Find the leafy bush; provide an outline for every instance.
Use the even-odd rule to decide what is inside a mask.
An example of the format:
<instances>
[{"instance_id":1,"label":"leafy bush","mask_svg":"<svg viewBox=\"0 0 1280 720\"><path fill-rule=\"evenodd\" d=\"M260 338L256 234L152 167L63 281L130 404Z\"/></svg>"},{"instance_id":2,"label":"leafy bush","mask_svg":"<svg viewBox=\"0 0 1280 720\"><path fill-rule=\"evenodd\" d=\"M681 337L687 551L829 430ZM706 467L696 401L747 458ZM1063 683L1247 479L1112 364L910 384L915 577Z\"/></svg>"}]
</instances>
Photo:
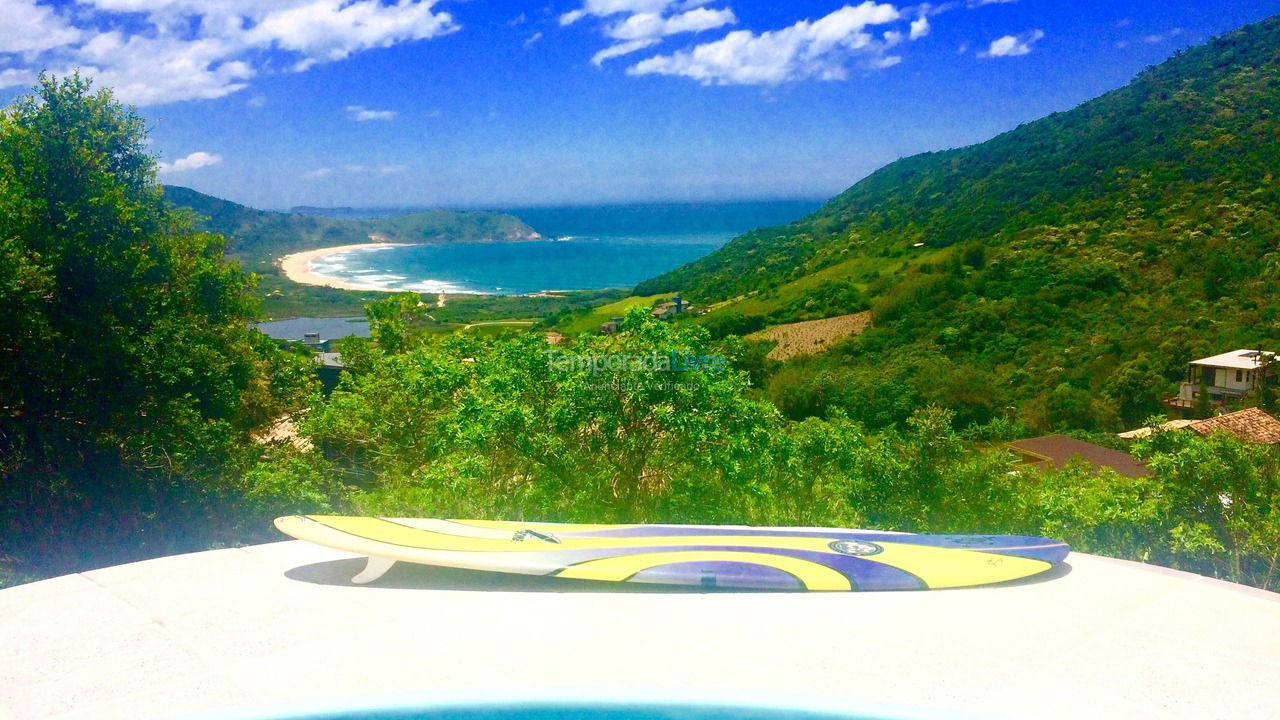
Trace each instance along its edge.
<instances>
[{"instance_id":1,"label":"leafy bush","mask_svg":"<svg viewBox=\"0 0 1280 720\"><path fill-rule=\"evenodd\" d=\"M0 541L9 577L37 576L263 536L263 529L244 533L241 497L227 485L245 455L257 452L249 436L264 423L299 409L316 386L311 358L281 353L271 341L247 325L258 313L251 294L255 279L224 258L222 237L194 232L187 215L170 210L161 197L141 118L76 75L59 80L44 75L34 95L20 98L0 113L0 299L5 311L0 323ZM261 516L251 526L265 527Z\"/></svg>"}]
</instances>

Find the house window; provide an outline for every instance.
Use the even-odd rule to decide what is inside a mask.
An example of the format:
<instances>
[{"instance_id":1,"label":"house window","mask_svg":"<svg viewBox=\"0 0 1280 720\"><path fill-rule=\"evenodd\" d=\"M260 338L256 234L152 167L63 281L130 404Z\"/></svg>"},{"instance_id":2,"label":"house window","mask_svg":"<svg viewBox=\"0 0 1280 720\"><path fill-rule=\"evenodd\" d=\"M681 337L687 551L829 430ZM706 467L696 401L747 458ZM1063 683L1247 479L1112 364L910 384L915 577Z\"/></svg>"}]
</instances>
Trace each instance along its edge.
<instances>
[{"instance_id":1,"label":"house window","mask_svg":"<svg viewBox=\"0 0 1280 720\"><path fill-rule=\"evenodd\" d=\"M1236 371L1236 377L1235 379L1237 383L1242 383L1244 379L1243 376L1245 371L1238 369Z\"/></svg>"}]
</instances>

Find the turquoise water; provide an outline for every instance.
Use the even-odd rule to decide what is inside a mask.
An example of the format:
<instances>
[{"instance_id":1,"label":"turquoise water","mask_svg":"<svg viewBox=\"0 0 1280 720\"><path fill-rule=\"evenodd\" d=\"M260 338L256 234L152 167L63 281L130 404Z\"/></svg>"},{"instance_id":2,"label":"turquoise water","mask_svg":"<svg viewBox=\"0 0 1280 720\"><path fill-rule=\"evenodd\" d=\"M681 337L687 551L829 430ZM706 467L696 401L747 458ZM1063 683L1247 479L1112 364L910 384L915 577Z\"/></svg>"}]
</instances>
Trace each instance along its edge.
<instances>
[{"instance_id":1,"label":"turquoise water","mask_svg":"<svg viewBox=\"0 0 1280 720\"><path fill-rule=\"evenodd\" d=\"M502 243L461 243L414 245L361 249L321 257L312 261L311 270L322 275L338 278L366 289L515 295L551 291L571 291L629 287L706 255L736 235L729 232L637 236L569 236L554 240Z\"/></svg>"},{"instance_id":2,"label":"turquoise water","mask_svg":"<svg viewBox=\"0 0 1280 720\"><path fill-rule=\"evenodd\" d=\"M377 711L325 716L317 716L314 720L412 720L873 720L870 716L838 715L792 710L679 706L637 706L601 707L564 705L539 707L504 707L432 710Z\"/></svg>"},{"instance_id":3,"label":"turquoise water","mask_svg":"<svg viewBox=\"0 0 1280 720\"><path fill-rule=\"evenodd\" d=\"M235 716L253 720L889 720L913 716L854 713L779 707L762 707L691 704L665 704L565 702L559 703L502 704L431 707L402 707L391 709L348 710L304 714Z\"/></svg>"},{"instance_id":4,"label":"turquoise water","mask_svg":"<svg viewBox=\"0 0 1280 720\"><path fill-rule=\"evenodd\" d=\"M771 200L767 201L665 203L506 209L536 229L546 240L515 243L465 243L421 245L359 250L318 258L311 263L312 271L369 289L459 293L508 294L626 288L702 257L736 236L757 228L787 223L817 209L819 201ZM340 217L387 217L412 209L300 208L296 211Z\"/></svg>"}]
</instances>

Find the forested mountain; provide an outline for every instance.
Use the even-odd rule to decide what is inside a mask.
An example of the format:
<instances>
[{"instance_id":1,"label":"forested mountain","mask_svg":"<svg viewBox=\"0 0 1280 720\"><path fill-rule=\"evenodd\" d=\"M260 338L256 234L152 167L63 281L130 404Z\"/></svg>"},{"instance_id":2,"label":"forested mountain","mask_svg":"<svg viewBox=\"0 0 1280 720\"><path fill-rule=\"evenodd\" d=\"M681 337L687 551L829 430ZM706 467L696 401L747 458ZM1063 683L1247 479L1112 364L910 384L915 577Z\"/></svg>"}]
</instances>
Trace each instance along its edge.
<instances>
[{"instance_id":1,"label":"forested mountain","mask_svg":"<svg viewBox=\"0 0 1280 720\"><path fill-rule=\"evenodd\" d=\"M165 198L173 205L190 209L199 216L197 228L226 236L230 254L239 256L250 264L259 264L286 253L328 246L369 242L371 234L388 241L413 242L500 241L529 239L537 236L533 229L516 217L504 213L433 210L383 219L356 220L258 210L179 186L164 186Z\"/></svg>"},{"instance_id":2,"label":"forested mountain","mask_svg":"<svg viewBox=\"0 0 1280 720\"><path fill-rule=\"evenodd\" d=\"M871 175L800 222L744 234L710 256L640 285L638 295L680 290L697 303L739 298L717 313L763 314L781 322L802 309L833 315L871 306L874 328L823 361L809 361L802 390L790 383L782 400L796 416L839 405L854 415L890 421L924 401L971 409L979 421L1004 403L1016 404L1034 425L1112 426L1154 410L1192 355L1257 345L1275 346L1280 338L1280 186L1280 19L1274 17L1194 48L1140 74L1131 84L1070 110L1027 124L979 145L902 159Z\"/></svg>"},{"instance_id":3,"label":"forested mountain","mask_svg":"<svg viewBox=\"0 0 1280 720\"><path fill-rule=\"evenodd\" d=\"M762 361L761 346L689 326L692 312L665 323L634 302L614 335L581 333L549 350L541 332L431 332L427 322L443 311L411 293L384 296L367 306L371 338L347 337L339 347L346 368L332 393L321 393L310 351L277 345L255 330L254 278L224 258L222 238L191 230L188 215L164 203L141 116L79 77L42 76L37 88L0 111L0 428L0 586L153 556L274 539L271 517L319 512L396 517L538 518L544 520L868 527L915 532L1005 533L1059 537L1079 551L1121 555L1273 588L1280 565L1280 448L1182 431L1158 432L1134 445L1153 475L1129 478L1082 463L1041 470L1021 468L993 443L1025 432L999 408L1004 396L1032 395L1049 417L1076 430L1102 421L1094 381L1110 399L1151 386L1135 346L1173 358L1188 338L1215 342L1267 335L1274 318L1274 191L1264 182L1247 191L1248 174L1197 175L1159 167L1105 212L934 248L893 247L891 229L850 249L850 258L703 316L712 319L754 307L773 316L812 313L873 299L878 327L833 354L776 368ZM1257 109L1274 98L1273 55L1237 66L1199 97L1222 98L1208 121L1226 129L1199 132L1245 169L1275 141L1271 115ZM259 228L290 222L286 217L190 194L214 223ZM725 359L687 367L601 367L600 358ZM1090 376L1120 359L1122 370ZM299 435L278 434L285 418ZM757 389L766 380L776 406ZM1247 145L1230 132L1252 132Z\"/></svg>"}]
</instances>

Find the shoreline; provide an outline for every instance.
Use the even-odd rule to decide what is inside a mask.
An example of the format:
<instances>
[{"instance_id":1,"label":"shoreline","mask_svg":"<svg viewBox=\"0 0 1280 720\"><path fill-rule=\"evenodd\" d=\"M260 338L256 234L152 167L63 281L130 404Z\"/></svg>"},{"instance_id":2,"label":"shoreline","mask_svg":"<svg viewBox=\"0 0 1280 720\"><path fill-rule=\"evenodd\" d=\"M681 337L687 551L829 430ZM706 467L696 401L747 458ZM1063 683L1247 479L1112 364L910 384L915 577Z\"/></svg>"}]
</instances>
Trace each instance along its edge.
<instances>
[{"instance_id":1,"label":"shoreline","mask_svg":"<svg viewBox=\"0 0 1280 720\"><path fill-rule=\"evenodd\" d=\"M273 263L289 281L302 285L309 285L349 291L394 293L413 292L425 296L436 295L435 307L445 307L446 295L464 295L506 297L561 298L578 293L601 292L611 290L627 290L627 287L574 290L556 289L520 293L487 292L472 290L443 289L425 289L415 290L362 284L358 282L315 272L311 267L313 261L329 255L352 251L431 244L422 243L391 242L384 240L372 240L368 242L326 247L291 253L274 259ZM371 238L381 237L375 234Z\"/></svg>"},{"instance_id":2,"label":"shoreline","mask_svg":"<svg viewBox=\"0 0 1280 720\"><path fill-rule=\"evenodd\" d=\"M311 262L323 256L356 250L406 246L412 244L380 241L373 242L336 246L292 253L279 258L276 263L287 279L299 284L327 287L338 289L371 292L402 292L397 290L364 285L339 278L320 274L311 270Z\"/></svg>"}]
</instances>

